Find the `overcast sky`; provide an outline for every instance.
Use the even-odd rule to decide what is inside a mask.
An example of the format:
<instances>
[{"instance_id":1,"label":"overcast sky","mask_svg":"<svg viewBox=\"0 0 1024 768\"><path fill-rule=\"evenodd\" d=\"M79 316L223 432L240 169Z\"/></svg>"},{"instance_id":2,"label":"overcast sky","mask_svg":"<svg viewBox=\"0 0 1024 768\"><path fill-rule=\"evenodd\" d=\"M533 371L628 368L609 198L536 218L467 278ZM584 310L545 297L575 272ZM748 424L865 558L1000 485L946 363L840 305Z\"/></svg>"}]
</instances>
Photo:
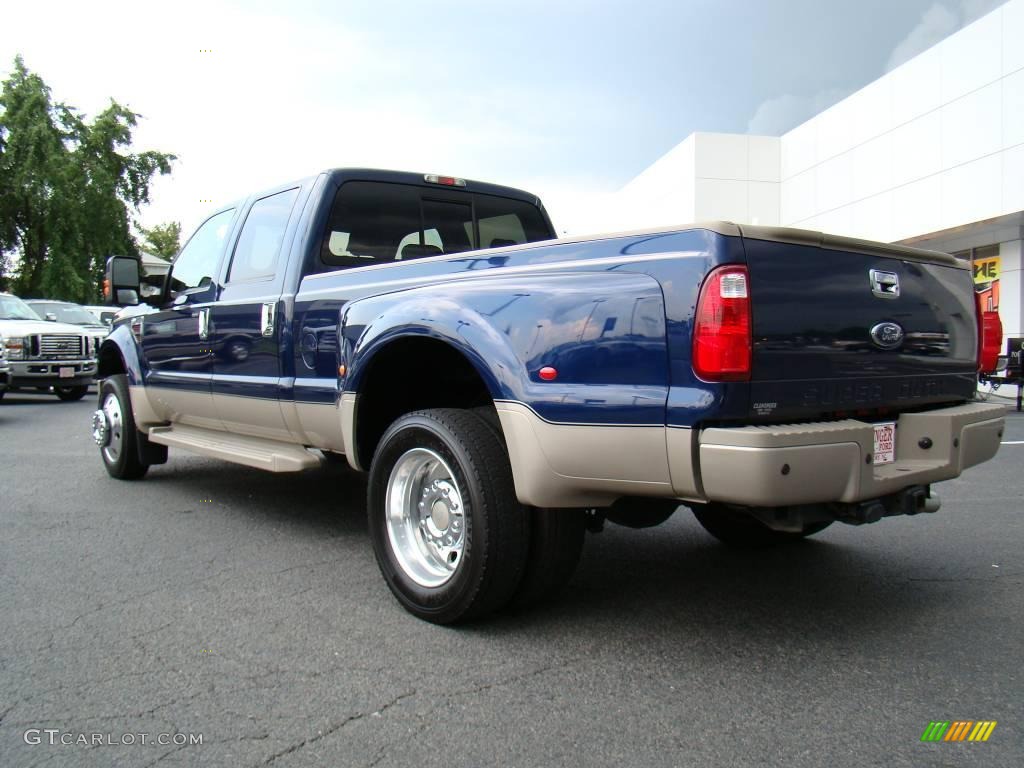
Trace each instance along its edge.
<instances>
[{"instance_id":1,"label":"overcast sky","mask_svg":"<svg viewBox=\"0 0 1024 768\"><path fill-rule=\"evenodd\" d=\"M214 202L228 201L255 189L336 166L366 166L451 174L528 188L545 198L558 230L571 230L590 200L617 189L695 130L780 134L1001 4L1001 0L470 0L335 0L331 2L206 2L43 2L6 4L0 26L0 74L6 76L16 53L52 87L54 96L92 115L112 97L142 114L136 146L177 153L174 174L155 183L152 202L140 215L145 225L178 219L190 231Z\"/></svg>"}]
</instances>

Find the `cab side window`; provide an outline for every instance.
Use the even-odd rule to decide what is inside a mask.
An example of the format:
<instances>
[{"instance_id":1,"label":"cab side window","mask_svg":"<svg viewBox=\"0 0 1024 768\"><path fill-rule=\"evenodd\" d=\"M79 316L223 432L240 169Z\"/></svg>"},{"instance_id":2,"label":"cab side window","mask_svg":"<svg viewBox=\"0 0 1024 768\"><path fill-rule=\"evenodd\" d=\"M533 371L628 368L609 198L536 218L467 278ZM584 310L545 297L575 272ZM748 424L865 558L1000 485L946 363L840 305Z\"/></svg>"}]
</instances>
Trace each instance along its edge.
<instances>
[{"instance_id":1,"label":"cab side window","mask_svg":"<svg viewBox=\"0 0 1024 768\"><path fill-rule=\"evenodd\" d=\"M228 282L236 282L271 278L275 275L285 232L292 208L299 192L298 187L257 200L249 210L233 253Z\"/></svg>"},{"instance_id":2,"label":"cab side window","mask_svg":"<svg viewBox=\"0 0 1024 768\"><path fill-rule=\"evenodd\" d=\"M173 262L169 278L169 291L168 298L172 299L188 290L203 287L212 283L230 228L234 213L233 209L218 213L210 218L197 229Z\"/></svg>"}]
</instances>

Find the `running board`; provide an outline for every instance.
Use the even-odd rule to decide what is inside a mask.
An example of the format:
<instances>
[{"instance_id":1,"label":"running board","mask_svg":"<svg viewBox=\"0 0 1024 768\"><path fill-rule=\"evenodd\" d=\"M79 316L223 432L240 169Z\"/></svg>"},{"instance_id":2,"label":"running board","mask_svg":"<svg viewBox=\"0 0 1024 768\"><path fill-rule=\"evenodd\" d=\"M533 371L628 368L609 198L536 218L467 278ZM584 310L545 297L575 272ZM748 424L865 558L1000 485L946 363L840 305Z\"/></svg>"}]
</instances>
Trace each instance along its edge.
<instances>
[{"instance_id":1,"label":"running board","mask_svg":"<svg viewBox=\"0 0 1024 768\"><path fill-rule=\"evenodd\" d=\"M320 467L321 459L300 445L191 426L177 424L172 426L159 426L150 428L148 435L150 441L175 448L180 448L202 455L273 472L294 472Z\"/></svg>"}]
</instances>

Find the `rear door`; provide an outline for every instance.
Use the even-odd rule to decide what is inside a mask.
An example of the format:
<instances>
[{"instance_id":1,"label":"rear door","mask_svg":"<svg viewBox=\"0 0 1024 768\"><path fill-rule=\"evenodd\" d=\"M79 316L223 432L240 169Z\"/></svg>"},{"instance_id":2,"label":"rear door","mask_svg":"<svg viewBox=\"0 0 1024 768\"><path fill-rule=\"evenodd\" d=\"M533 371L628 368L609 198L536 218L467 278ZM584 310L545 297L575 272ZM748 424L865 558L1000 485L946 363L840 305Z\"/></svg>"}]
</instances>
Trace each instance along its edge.
<instances>
[{"instance_id":1,"label":"rear door","mask_svg":"<svg viewBox=\"0 0 1024 768\"><path fill-rule=\"evenodd\" d=\"M751 381L751 417L810 418L832 414L880 417L916 407L967 400L975 391L977 335L972 278L968 267L945 255L896 250L883 245L849 249L762 240L745 237L753 312L753 367Z\"/></svg>"},{"instance_id":2,"label":"rear door","mask_svg":"<svg viewBox=\"0 0 1024 768\"><path fill-rule=\"evenodd\" d=\"M280 343L283 312L281 300L287 234L292 211L299 196L300 188L294 187L257 199L248 210L231 254L219 300L212 308L212 393L218 416L228 431L275 439L290 439L279 402L281 371Z\"/></svg>"},{"instance_id":3,"label":"rear door","mask_svg":"<svg viewBox=\"0 0 1024 768\"><path fill-rule=\"evenodd\" d=\"M171 267L167 291L162 306L155 312L142 316L142 353L145 363L145 381L151 402L164 420L220 429L221 424L214 408L211 392L212 358L209 334L211 304L217 296L216 278L236 212L230 209L215 214L199 227L178 255Z\"/></svg>"}]
</instances>

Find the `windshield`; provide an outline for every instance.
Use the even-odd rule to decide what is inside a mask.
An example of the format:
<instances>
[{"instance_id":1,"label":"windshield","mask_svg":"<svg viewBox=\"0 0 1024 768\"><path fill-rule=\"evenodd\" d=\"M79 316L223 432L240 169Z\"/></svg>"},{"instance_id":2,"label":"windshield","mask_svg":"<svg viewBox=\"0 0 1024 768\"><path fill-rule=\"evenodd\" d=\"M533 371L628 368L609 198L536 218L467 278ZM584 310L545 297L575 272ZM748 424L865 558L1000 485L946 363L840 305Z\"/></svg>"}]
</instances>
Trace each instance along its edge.
<instances>
[{"instance_id":1,"label":"windshield","mask_svg":"<svg viewBox=\"0 0 1024 768\"><path fill-rule=\"evenodd\" d=\"M30 320L37 321L41 318L32 308L19 298L12 296L0 296L0 319L9 320Z\"/></svg>"},{"instance_id":2,"label":"windshield","mask_svg":"<svg viewBox=\"0 0 1024 768\"><path fill-rule=\"evenodd\" d=\"M81 325L95 325L99 324L95 316L80 306L53 302L32 302L30 306L43 320L49 312L54 314L59 322Z\"/></svg>"}]
</instances>

